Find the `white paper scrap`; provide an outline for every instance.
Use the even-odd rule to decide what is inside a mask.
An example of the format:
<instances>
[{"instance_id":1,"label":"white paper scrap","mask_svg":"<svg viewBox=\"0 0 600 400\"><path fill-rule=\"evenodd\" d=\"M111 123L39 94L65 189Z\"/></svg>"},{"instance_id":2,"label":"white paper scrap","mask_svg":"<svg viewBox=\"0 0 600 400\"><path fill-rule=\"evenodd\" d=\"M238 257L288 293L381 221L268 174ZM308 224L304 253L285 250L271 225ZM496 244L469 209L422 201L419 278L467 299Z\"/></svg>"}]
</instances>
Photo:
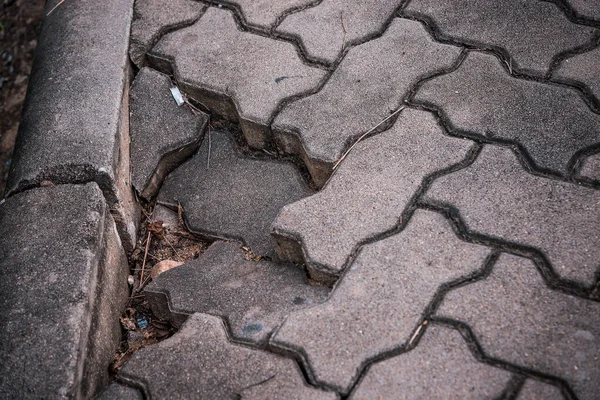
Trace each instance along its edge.
<instances>
[{"instance_id":1,"label":"white paper scrap","mask_svg":"<svg viewBox=\"0 0 600 400\"><path fill-rule=\"evenodd\" d=\"M170 88L172 95L176 102L178 106L184 105L185 101L178 87L172 87L174 88Z\"/></svg>"}]
</instances>

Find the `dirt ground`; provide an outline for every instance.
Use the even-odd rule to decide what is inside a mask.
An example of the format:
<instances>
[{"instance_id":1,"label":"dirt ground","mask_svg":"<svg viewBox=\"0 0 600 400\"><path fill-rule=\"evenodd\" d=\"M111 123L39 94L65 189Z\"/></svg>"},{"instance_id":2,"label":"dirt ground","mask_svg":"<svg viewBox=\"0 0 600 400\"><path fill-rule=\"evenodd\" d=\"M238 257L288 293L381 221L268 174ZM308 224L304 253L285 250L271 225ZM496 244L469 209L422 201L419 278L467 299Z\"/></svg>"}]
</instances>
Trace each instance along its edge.
<instances>
[{"instance_id":1,"label":"dirt ground","mask_svg":"<svg viewBox=\"0 0 600 400\"><path fill-rule=\"evenodd\" d=\"M45 0L0 0L0 151L0 199L3 196L13 148L17 132L33 59L34 52L44 13Z\"/></svg>"}]
</instances>

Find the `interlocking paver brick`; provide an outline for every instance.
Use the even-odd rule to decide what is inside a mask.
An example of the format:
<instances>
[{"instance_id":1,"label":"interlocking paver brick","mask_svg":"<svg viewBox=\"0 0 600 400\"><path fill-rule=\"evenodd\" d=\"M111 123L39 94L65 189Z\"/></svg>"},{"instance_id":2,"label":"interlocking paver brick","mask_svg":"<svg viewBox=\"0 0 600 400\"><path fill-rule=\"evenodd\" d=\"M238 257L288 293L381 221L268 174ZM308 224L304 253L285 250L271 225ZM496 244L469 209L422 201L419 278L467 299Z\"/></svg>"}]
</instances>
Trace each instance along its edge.
<instances>
[{"instance_id":1,"label":"interlocking paver brick","mask_svg":"<svg viewBox=\"0 0 600 400\"><path fill-rule=\"evenodd\" d=\"M585 17L593 19L600 20L600 0L567 0L567 3L571 5L571 6L576 12Z\"/></svg>"},{"instance_id":2,"label":"interlocking paver brick","mask_svg":"<svg viewBox=\"0 0 600 400\"><path fill-rule=\"evenodd\" d=\"M427 175L455 164L464 159L472 143L466 140L445 136L431 113L409 109L402 111L394 126L390 129L358 144L341 164L326 187L315 195L284 207L274 223L274 234L278 243L277 250L282 259L306 263L312 278L317 280L330 279L341 272L347 259L360 243L394 227L398 223L400 216Z\"/></svg>"},{"instance_id":3,"label":"interlocking paver brick","mask_svg":"<svg viewBox=\"0 0 600 400\"><path fill-rule=\"evenodd\" d=\"M566 398L563 396L559 387L536 380L532 379L527 379L519 392L517 396L517 400L562 400Z\"/></svg>"},{"instance_id":4,"label":"interlocking paver brick","mask_svg":"<svg viewBox=\"0 0 600 400\"><path fill-rule=\"evenodd\" d=\"M365 362L380 354L398 348L410 339L411 333L419 324L423 314L441 285L480 270L489 251L484 247L459 240L442 214L417 210L405 230L389 238L365 246L335 289L326 303L292 313L271 340L271 345L297 353L304 360L316 381L346 393Z\"/></svg>"},{"instance_id":5,"label":"interlocking paver brick","mask_svg":"<svg viewBox=\"0 0 600 400\"><path fill-rule=\"evenodd\" d=\"M524 147L536 166L560 174L568 174L568 165L577 151L600 142L600 115L593 113L576 91L568 88L513 78L502 67L500 61L491 55L475 52L471 52L457 70L424 83L414 98L419 102L424 102L440 108L456 130L469 133L473 132L493 140L506 140L517 143Z\"/></svg>"},{"instance_id":6,"label":"interlocking paver brick","mask_svg":"<svg viewBox=\"0 0 600 400\"><path fill-rule=\"evenodd\" d=\"M62 185L32 189L10 197L0 207L0 322L0 397L4 399L43 398L61 399L68 398L90 398L109 381L108 366L121 339L121 331L118 318L128 299L127 277L128 271L127 260L108 207L100 190L94 182L86 185Z\"/></svg>"},{"instance_id":7,"label":"interlocking paver brick","mask_svg":"<svg viewBox=\"0 0 600 400\"><path fill-rule=\"evenodd\" d=\"M370 0L360 1L324 0L317 5L286 17L276 30L282 33L295 36L299 38L307 54L313 58L329 63L335 62L341 55L344 49L348 46L365 40L381 32L398 7L403 1L399 0Z\"/></svg>"},{"instance_id":8,"label":"interlocking paver brick","mask_svg":"<svg viewBox=\"0 0 600 400\"><path fill-rule=\"evenodd\" d=\"M271 398L281 398L274 389L280 389L286 392L292 390L300 395L300 398L312 399L323 398L335 399L337 395L312 388L305 383L298 367L293 360L280 357L276 355L229 342L224 324L220 318L203 314L193 314L178 332L172 337L150 348L145 348L135 353L132 358L121 371L122 375L132 379L143 380L153 398L183 398L236 399L245 390L266 384L273 380L278 383L269 385Z\"/></svg>"},{"instance_id":9,"label":"interlocking paver brick","mask_svg":"<svg viewBox=\"0 0 600 400\"><path fill-rule=\"evenodd\" d=\"M490 276L484 279L456 289L448 293L442 303L437 314L464 322L470 327L486 355L515 365L565 379L580 399L599 399L598 385L600 378L600 303L575 297L548 288L533 263L529 260L504 253L493 268Z\"/></svg>"},{"instance_id":10,"label":"interlocking paver brick","mask_svg":"<svg viewBox=\"0 0 600 400\"><path fill-rule=\"evenodd\" d=\"M155 314L164 319L169 319L172 311L184 314L199 312L225 317L234 337L245 341L262 342L266 340L274 329L278 327L289 313L324 301L329 291L326 287L310 286L303 271L290 265L281 265L263 260L257 261L246 259L238 243L216 242L199 258L161 274L145 291Z\"/></svg>"},{"instance_id":11,"label":"interlocking paver brick","mask_svg":"<svg viewBox=\"0 0 600 400\"><path fill-rule=\"evenodd\" d=\"M360 382L350 398L354 400L365 399L397 398L412 399L499 399L511 376L509 372L478 362L474 357L458 331L450 328L435 325L428 328L415 349L375 364L370 367L366 375Z\"/></svg>"},{"instance_id":12,"label":"interlocking paver brick","mask_svg":"<svg viewBox=\"0 0 600 400\"><path fill-rule=\"evenodd\" d=\"M600 182L600 153L589 156L585 159L581 170L580 175L591 179Z\"/></svg>"},{"instance_id":13,"label":"interlocking paver brick","mask_svg":"<svg viewBox=\"0 0 600 400\"><path fill-rule=\"evenodd\" d=\"M232 238L243 241L258 255L267 256L274 256L274 246L270 237L270 226L283 206L307 196L312 193L293 164L269 159L256 159L240 154L237 150L232 138L226 133L213 131L208 133L197 154L168 176L158 196L160 202L175 206L180 202L184 209L187 223L192 231L212 237L221 238Z\"/></svg>"},{"instance_id":14,"label":"interlocking paver brick","mask_svg":"<svg viewBox=\"0 0 600 400\"><path fill-rule=\"evenodd\" d=\"M553 77L558 79L582 84L588 87L591 92L595 97L597 101L600 101L600 46L588 52L576 55L570 58L565 59L560 65L558 69L553 73Z\"/></svg>"},{"instance_id":15,"label":"interlocking paver brick","mask_svg":"<svg viewBox=\"0 0 600 400\"><path fill-rule=\"evenodd\" d=\"M440 69L449 68L459 55L460 48L434 42L421 24L415 21L395 19L382 37L351 49L323 88L316 94L288 104L275 119L272 128L280 145L286 152L300 154L307 165L315 182L321 187L329 177L334 164L341 157L349 142L375 126L397 109L402 102L402 98L420 78Z\"/></svg>"},{"instance_id":16,"label":"interlocking paver brick","mask_svg":"<svg viewBox=\"0 0 600 400\"><path fill-rule=\"evenodd\" d=\"M116 383L111 383L101 394L94 399L97 400L145 400L139 390L126 386Z\"/></svg>"},{"instance_id":17,"label":"interlocking paver brick","mask_svg":"<svg viewBox=\"0 0 600 400\"><path fill-rule=\"evenodd\" d=\"M269 31L279 22L280 18L284 17L286 13L308 7L316 1L314 0L280 0L276 1L268 0L224 0L222 4L230 4L238 6L247 24L264 30Z\"/></svg>"},{"instance_id":18,"label":"interlocking paver brick","mask_svg":"<svg viewBox=\"0 0 600 400\"><path fill-rule=\"evenodd\" d=\"M173 97L170 90L173 85L169 77L149 68L142 68L137 75L131 90L130 121L130 129L131 143L130 147L131 167L131 177L132 183L142 197L148 200L156 195L165 177L173 170L191 156L198 148L204 135L204 130L208 122L208 115L198 111L193 112L188 107L178 106Z\"/></svg>"},{"instance_id":19,"label":"interlocking paver brick","mask_svg":"<svg viewBox=\"0 0 600 400\"><path fill-rule=\"evenodd\" d=\"M129 53L132 62L139 68L146 66L147 62L146 58L146 54L159 39L168 32L184 27L196 21L207 7L200 2L193 0L170 0L167 2L160 0L136 0L134 7L134 19L132 23Z\"/></svg>"},{"instance_id":20,"label":"interlocking paver brick","mask_svg":"<svg viewBox=\"0 0 600 400\"><path fill-rule=\"evenodd\" d=\"M178 83L189 95L222 116L239 122L245 137L250 146L260 148L265 147L265 142L270 135L269 128L273 114L283 99L316 89L326 74L326 71L308 66L301 61L293 45L289 43L260 36L239 30L230 11L211 8L193 25L167 35L152 49L151 54L160 59L169 60Z\"/></svg>"},{"instance_id":21,"label":"interlocking paver brick","mask_svg":"<svg viewBox=\"0 0 600 400\"><path fill-rule=\"evenodd\" d=\"M408 16L424 16L432 19L438 31L444 36L460 42L476 46L499 48L508 52L512 60L512 68L517 67L538 75L545 75L555 55L582 45L591 40L595 32L593 28L572 23L557 6L548 2L521 0L507 0L500 2L484 0L462 0L442 2L431 0L416 0L410 2L405 11Z\"/></svg>"},{"instance_id":22,"label":"interlocking paver brick","mask_svg":"<svg viewBox=\"0 0 600 400\"><path fill-rule=\"evenodd\" d=\"M597 222L600 218L600 192L578 185L540 177L526 172L510 149L494 146L486 146L475 162L469 167L437 179L426 194L427 198L437 200L456 207L469 230L511 242L536 248L544 253L559 276L587 285L594 284L600 257L600 226Z\"/></svg>"}]
</instances>

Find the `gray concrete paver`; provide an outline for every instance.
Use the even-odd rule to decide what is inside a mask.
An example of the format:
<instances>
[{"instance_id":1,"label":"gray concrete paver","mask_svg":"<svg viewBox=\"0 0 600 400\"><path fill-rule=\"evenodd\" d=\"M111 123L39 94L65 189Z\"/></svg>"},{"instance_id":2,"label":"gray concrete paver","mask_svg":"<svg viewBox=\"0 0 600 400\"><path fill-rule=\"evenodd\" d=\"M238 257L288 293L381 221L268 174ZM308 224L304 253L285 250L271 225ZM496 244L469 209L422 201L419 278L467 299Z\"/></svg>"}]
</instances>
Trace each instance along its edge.
<instances>
[{"instance_id":1,"label":"gray concrete paver","mask_svg":"<svg viewBox=\"0 0 600 400\"><path fill-rule=\"evenodd\" d=\"M395 227L405 209L427 175L455 164L464 159L473 142L445 136L431 113L409 109L402 111L394 126L387 131L365 140L357 145L339 167L326 187L316 194L284 207L273 224L273 231L278 244L277 251L282 259L306 263L312 278L316 280L329 280L340 274L348 258L360 243Z\"/></svg>"},{"instance_id":2,"label":"gray concrete paver","mask_svg":"<svg viewBox=\"0 0 600 400\"><path fill-rule=\"evenodd\" d=\"M600 0L568 0L566 1L575 11L575 12L587 18L595 19L596 20L600 20Z\"/></svg>"},{"instance_id":3,"label":"gray concrete paver","mask_svg":"<svg viewBox=\"0 0 600 400\"><path fill-rule=\"evenodd\" d=\"M571 296L548 288L533 263L524 258L503 254L494 267L489 277L453 290L446 295L436 315L455 319L465 323L470 327L486 355L516 365L565 379L580 399L599 399L598 384L600 380L600 303Z\"/></svg>"},{"instance_id":4,"label":"gray concrete paver","mask_svg":"<svg viewBox=\"0 0 600 400\"><path fill-rule=\"evenodd\" d=\"M142 68L138 73L131 89L130 122L130 134L131 180L133 185L141 196L148 200L156 195L165 177L194 153L200 145L208 122L208 115L184 106L178 106L171 93L170 88L174 86L168 76L148 68Z\"/></svg>"},{"instance_id":5,"label":"gray concrete paver","mask_svg":"<svg viewBox=\"0 0 600 400\"><path fill-rule=\"evenodd\" d=\"M594 154L585 159L581 170L579 175L589 178L598 182L600 182L600 153Z\"/></svg>"},{"instance_id":6,"label":"gray concrete paver","mask_svg":"<svg viewBox=\"0 0 600 400\"><path fill-rule=\"evenodd\" d=\"M231 136L223 132L211 131L204 140L197 154L168 176L158 196L159 201L176 207L180 202L184 209L187 223L193 232L216 238L231 238L244 241L257 255L275 257L274 244L270 236L270 226L281 208L312 193L293 164L269 159L256 159L245 156L238 152Z\"/></svg>"},{"instance_id":7,"label":"gray concrete paver","mask_svg":"<svg viewBox=\"0 0 600 400\"><path fill-rule=\"evenodd\" d=\"M270 31L279 21L280 18L284 17L287 13L311 6L316 0L280 0L276 1L268 0L225 0L222 4L230 4L238 6L242 14L246 21L250 26L259 28L266 31Z\"/></svg>"},{"instance_id":8,"label":"gray concrete paver","mask_svg":"<svg viewBox=\"0 0 600 400\"><path fill-rule=\"evenodd\" d=\"M499 399L512 375L507 371L484 364L476 360L458 331L447 327L434 325L429 326L415 349L375 364L369 370L350 397L352 400L390 398L419 399Z\"/></svg>"},{"instance_id":9,"label":"gray concrete paver","mask_svg":"<svg viewBox=\"0 0 600 400\"><path fill-rule=\"evenodd\" d=\"M442 214L417 210L403 231L389 238L365 246L335 289L326 303L292 313L271 340L271 345L297 354L302 357L317 382L347 393L365 362L378 355L398 348L409 341L413 331L417 328L426 309L441 285L474 273L482 268L490 249L459 240Z\"/></svg>"},{"instance_id":10,"label":"gray concrete paver","mask_svg":"<svg viewBox=\"0 0 600 400\"><path fill-rule=\"evenodd\" d=\"M231 12L216 8L209 8L201 18L193 25L171 33L162 38L151 52L156 57L169 60L177 82L189 95L220 115L240 123L244 136L251 147L263 148L270 135L269 125L278 106L283 99L316 89L326 74L326 71L308 66L302 62L292 44L283 41L275 40L239 30Z\"/></svg>"},{"instance_id":11,"label":"gray concrete paver","mask_svg":"<svg viewBox=\"0 0 600 400\"><path fill-rule=\"evenodd\" d=\"M525 171L511 150L495 146L485 146L476 161L469 167L437 179L426 193L426 198L439 201L456 207L469 230L541 250L549 260L557 274L562 278L574 281L589 287L595 282L600 256L600 226L597 222L600 218L600 192L578 185L536 176Z\"/></svg>"},{"instance_id":12,"label":"gray concrete paver","mask_svg":"<svg viewBox=\"0 0 600 400\"><path fill-rule=\"evenodd\" d=\"M404 11L405 15L424 16L431 18L441 34L454 40L475 46L496 47L509 53L513 63L513 68L519 68L528 73L543 76L547 73L553 58L559 53L582 46L591 40L595 32L594 28L570 22L561 10L551 2L520 0L507 0L500 2L481 0L462 0L442 2L431 0L412 0Z\"/></svg>"},{"instance_id":13,"label":"gray concrete paver","mask_svg":"<svg viewBox=\"0 0 600 400\"><path fill-rule=\"evenodd\" d=\"M600 72L600 46L594 49L584 53L573 56L562 61L558 69L554 71L553 78L566 81L570 81L587 86L595 98L596 101L600 102L600 80L598 76Z\"/></svg>"},{"instance_id":14,"label":"gray concrete paver","mask_svg":"<svg viewBox=\"0 0 600 400\"><path fill-rule=\"evenodd\" d=\"M308 55L323 62L332 63L338 59L347 46L366 39L381 32L390 18L392 18L397 8L403 0L365 0L361 1L323 0L318 5L293 14L286 17L275 31L294 36L299 38Z\"/></svg>"},{"instance_id":15,"label":"gray concrete paver","mask_svg":"<svg viewBox=\"0 0 600 400\"><path fill-rule=\"evenodd\" d=\"M527 379L519 392L517 396L517 400L561 400L565 399L559 387L538 380L532 379Z\"/></svg>"},{"instance_id":16,"label":"gray concrete paver","mask_svg":"<svg viewBox=\"0 0 600 400\"><path fill-rule=\"evenodd\" d=\"M136 389L116 383L112 383L99 395L95 397L95 400L144 400L144 398L140 392Z\"/></svg>"},{"instance_id":17,"label":"gray concrete paver","mask_svg":"<svg viewBox=\"0 0 600 400\"><path fill-rule=\"evenodd\" d=\"M280 325L289 313L325 301L329 292L328 288L308 285L305 273L292 265L281 265L265 260L256 261L247 259L237 243L227 242L216 242L199 258L161 274L144 290L156 316L170 320L170 311L188 314L199 312L224 317L227 321L234 339L258 343L266 341L274 330ZM168 294L168 303L164 294Z\"/></svg>"},{"instance_id":18,"label":"gray concrete paver","mask_svg":"<svg viewBox=\"0 0 600 400\"><path fill-rule=\"evenodd\" d=\"M523 146L537 167L567 176L569 172L568 164L577 152L600 142L600 116L592 111L576 91L568 88L513 78L503 68L500 61L492 55L472 51L457 70L424 83L415 96L416 102L424 102L440 108L456 130L475 133L491 140L506 140L518 143Z\"/></svg>"},{"instance_id":19,"label":"gray concrete paver","mask_svg":"<svg viewBox=\"0 0 600 400\"><path fill-rule=\"evenodd\" d=\"M457 60L460 48L434 42L422 25L415 21L395 19L382 37L351 49L323 88L317 93L286 105L273 122L272 129L281 148L288 153L299 154L304 160L316 184L321 187L331 174L333 166L353 140L377 125L397 109L402 103L402 98L421 77L449 67Z\"/></svg>"},{"instance_id":20,"label":"gray concrete paver","mask_svg":"<svg viewBox=\"0 0 600 400\"><path fill-rule=\"evenodd\" d=\"M160 0L136 0L134 7L134 19L132 23L129 54L132 61L139 69L147 65L146 53L154 46L161 36L169 32L190 24L199 19L206 7L201 2L193 0L170 0L167 2Z\"/></svg>"},{"instance_id":21,"label":"gray concrete paver","mask_svg":"<svg viewBox=\"0 0 600 400\"><path fill-rule=\"evenodd\" d=\"M150 348L146 348L136 352L120 373L131 379L144 381L153 398L188 398L233 399L253 387L267 384L274 379L278 384L269 384L271 398L281 398L275 389L281 390L285 393L291 390L302 395L298 398L322 399L336 399L335 394L309 387L303 380L300 370L294 361L263 351L250 348L229 342L223 321L217 317L197 313L192 315L176 335ZM256 392L246 392L249 398Z\"/></svg>"}]
</instances>

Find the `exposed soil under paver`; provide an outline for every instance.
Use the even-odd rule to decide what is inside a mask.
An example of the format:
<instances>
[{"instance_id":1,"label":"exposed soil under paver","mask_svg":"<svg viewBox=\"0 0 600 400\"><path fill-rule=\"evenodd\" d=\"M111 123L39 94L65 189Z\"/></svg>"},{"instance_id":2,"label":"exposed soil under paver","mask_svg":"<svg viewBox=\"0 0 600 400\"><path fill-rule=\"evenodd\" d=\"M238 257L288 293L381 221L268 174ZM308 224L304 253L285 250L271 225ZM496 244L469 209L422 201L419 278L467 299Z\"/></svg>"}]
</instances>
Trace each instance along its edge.
<instances>
[{"instance_id":1,"label":"exposed soil under paver","mask_svg":"<svg viewBox=\"0 0 600 400\"><path fill-rule=\"evenodd\" d=\"M102 255L120 235L119 257L128 254L130 296L120 312L124 334L111 366L113 382L106 386L106 374L81 379L71 391L105 399L227 398L294 399L600 399L600 4L596 1L387 0L181 1L135 0L127 54L135 67L123 66L123 26L111 20L122 47L111 45L112 71L126 71L105 87L124 85L122 107L110 113L121 98L113 94L102 110L109 124L128 128L99 138L105 152L84 171L70 149L84 144L71 140L77 117L69 116L69 133L43 138L49 143L66 143L59 150L35 147L34 132L25 131L11 182L9 201L0 208L0 218L17 225L18 198L65 196L64 183L86 184L101 206L108 225L96 228L111 234L93 244ZM27 278L15 268L23 251L10 250L5 274L18 278L20 289ZM20 309L0 315L13 334ZM94 364L86 370L99 375L98 362L111 358L91 351ZM54 167L49 169L26 156L39 153ZM14 366L16 354L6 344L0 351ZM56 126L29 113L31 126ZM0 380L0 393L14 393L16 385ZM51 157L66 153L71 166ZM104 119L94 113L83 127ZM119 149L119 157L104 148L109 145ZM95 312L103 313L101 292ZM48 83L37 83L46 97ZM108 268L101 255L99 271ZM115 342L100 341L102 350ZM69 59L87 51L78 48Z\"/></svg>"}]
</instances>

